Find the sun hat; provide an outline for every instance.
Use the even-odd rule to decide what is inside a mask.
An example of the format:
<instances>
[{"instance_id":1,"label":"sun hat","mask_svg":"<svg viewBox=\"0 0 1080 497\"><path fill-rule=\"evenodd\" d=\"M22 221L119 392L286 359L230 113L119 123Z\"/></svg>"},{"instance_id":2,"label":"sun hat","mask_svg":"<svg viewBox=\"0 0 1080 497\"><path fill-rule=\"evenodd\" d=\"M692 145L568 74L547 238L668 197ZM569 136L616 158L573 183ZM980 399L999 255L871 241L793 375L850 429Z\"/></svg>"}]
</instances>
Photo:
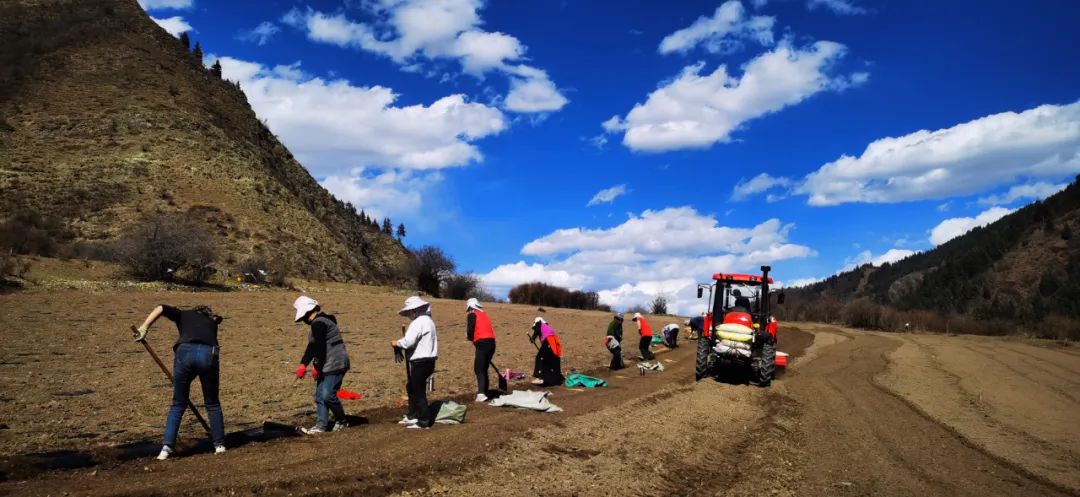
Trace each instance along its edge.
<instances>
[{"instance_id":1,"label":"sun hat","mask_svg":"<svg viewBox=\"0 0 1080 497\"><path fill-rule=\"evenodd\" d=\"M634 320L641 319L642 317L641 313L635 312L632 319Z\"/></svg>"},{"instance_id":2,"label":"sun hat","mask_svg":"<svg viewBox=\"0 0 1080 497\"><path fill-rule=\"evenodd\" d=\"M536 317L534 320L534 325L538 323L545 323L546 325L546 320L545 320L541 317Z\"/></svg>"},{"instance_id":3,"label":"sun hat","mask_svg":"<svg viewBox=\"0 0 1080 497\"><path fill-rule=\"evenodd\" d=\"M624 316L621 314L614 314L614 319L621 321L625 320L624 319Z\"/></svg>"},{"instance_id":4,"label":"sun hat","mask_svg":"<svg viewBox=\"0 0 1080 497\"><path fill-rule=\"evenodd\" d=\"M399 315L403 315L410 311L431 305L418 296L411 296L405 300L404 307L399 311Z\"/></svg>"},{"instance_id":5,"label":"sun hat","mask_svg":"<svg viewBox=\"0 0 1080 497\"><path fill-rule=\"evenodd\" d=\"M482 309L483 307L481 303L475 298L469 298L466 303L466 309Z\"/></svg>"},{"instance_id":6,"label":"sun hat","mask_svg":"<svg viewBox=\"0 0 1080 497\"><path fill-rule=\"evenodd\" d=\"M294 322L299 322L310 312L320 305L315 299L302 295L294 301L293 306L296 311Z\"/></svg>"}]
</instances>

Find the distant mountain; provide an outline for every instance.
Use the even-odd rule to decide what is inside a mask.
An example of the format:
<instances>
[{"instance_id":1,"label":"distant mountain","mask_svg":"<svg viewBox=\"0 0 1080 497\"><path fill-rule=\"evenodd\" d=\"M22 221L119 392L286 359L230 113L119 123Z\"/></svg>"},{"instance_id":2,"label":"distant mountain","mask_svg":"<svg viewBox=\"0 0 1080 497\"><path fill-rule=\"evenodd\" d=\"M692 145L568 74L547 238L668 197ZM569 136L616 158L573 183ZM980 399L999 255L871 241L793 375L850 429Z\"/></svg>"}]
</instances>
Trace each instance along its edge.
<instances>
[{"instance_id":1,"label":"distant mountain","mask_svg":"<svg viewBox=\"0 0 1080 497\"><path fill-rule=\"evenodd\" d=\"M864 297L900 310L927 310L949 315L966 315L983 319L1002 319L1035 322L1050 314L1080 318L1080 177L1062 191L1044 200L1033 203L985 227L975 229L928 251L915 254L897 262L876 267L867 264L803 288L790 289L786 292L795 301L834 299L843 302Z\"/></svg>"},{"instance_id":2,"label":"distant mountain","mask_svg":"<svg viewBox=\"0 0 1080 497\"><path fill-rule=\"evenodd\" d=\"M305 170L254 113L241 89L210 71L175 38L154 23L134 0L10 0L0 3L0 218L29 209L63 220L74 241L107 242L153 212L179 212L211 228L220 247L223 267L251 258L283 258L295 274L309 277L378 283L395 280L410 256L400 242L363 222L352 207L334 198Z\"/></svg>"}]
</instances>

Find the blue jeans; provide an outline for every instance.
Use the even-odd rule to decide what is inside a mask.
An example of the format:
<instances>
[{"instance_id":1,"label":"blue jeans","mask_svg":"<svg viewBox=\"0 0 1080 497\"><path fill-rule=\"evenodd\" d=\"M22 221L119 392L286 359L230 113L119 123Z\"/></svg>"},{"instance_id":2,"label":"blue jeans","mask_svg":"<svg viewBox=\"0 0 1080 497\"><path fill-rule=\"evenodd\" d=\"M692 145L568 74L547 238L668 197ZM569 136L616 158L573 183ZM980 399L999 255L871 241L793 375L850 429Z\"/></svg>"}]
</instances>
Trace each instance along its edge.
<instances>
[{"instance_id":1,"label":"blue jeans","mask_svg":"<svg viewBox=\"0 0 1080 497\"><path fill-rule=\"evenodd\" d=\"M336 421L341 422L345 422L345 413L341 403L337 396L337 392L341 387L345 373L344 372L336 374L330 374L320 373L319 377L316 383L314 398L316 405L317 418L316 422L316 426L328 430L333 427L329 422L329 411L332 411Z\"/></svg>"},{"instance_id":2,"label":"blue jeans","mask_svg":"<svg viewBox=\"0 0 1080 497\"><path fill-rule=\"evenodd\" d=\"M191 382L198 376L202 387L205 407L209 418L214 445L221 445L225 442L223 417L219 399L219 363L216 347L203 344L185 343L179 345L175 351L174 366L173 398L166 422L164 445L173 446L176 441L182 417L188 406Z\"/></svg>"}]
</instances>

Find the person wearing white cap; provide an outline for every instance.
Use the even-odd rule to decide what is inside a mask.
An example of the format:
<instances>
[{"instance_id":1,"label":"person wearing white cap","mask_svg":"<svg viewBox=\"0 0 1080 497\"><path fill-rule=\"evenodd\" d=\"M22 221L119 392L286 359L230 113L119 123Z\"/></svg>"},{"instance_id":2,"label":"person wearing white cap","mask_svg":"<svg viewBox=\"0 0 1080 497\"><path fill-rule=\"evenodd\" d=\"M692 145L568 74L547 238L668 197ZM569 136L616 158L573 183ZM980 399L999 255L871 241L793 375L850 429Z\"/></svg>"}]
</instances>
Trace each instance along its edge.
<instances>
[{"instance_id":1,"label":"person wearing white cap","mask_svg":"<svg viewBox=\"0 0 1080 497\"><path fill-rule=\"evenodd\" d=\"M642 360L652 360L656 358L651 351L652 337L652 333L651 328L643 316L639 313L634 313L633 318L638 327L640 336L639 347Z\"/></svg>"},{"instance_id":2,"label":"person wearing white cap","mask_svg":"<svg viewBox=\"0 0 1080 497\"><path fill-rule=\"evenodd\" d=\"M466 303L466 338L474 344L474 371L477 381L477 391L476 402L486 402L488 398L488 370L496 349L495 335L489 318L483 310L482 304L475 298L470 298Z\"/></svg>"},{"instance_id":3,"label":"person wearing white cap","mask_svg":"<svg viewBox=\"0 0 1080 497\"><path fill-rule=\"evenodd\" d=\"M535 344L538 338L540 341L534 367L534 378L533 384L545 386L553 386L563 384L565 380L561 372L561 360L562 352L561 343L555 331L543 318L538 317L534 319L533 332L529 339Z\"/></svg>"},{"instance_id":4,"label":"person wearing white cap","mask_svg":"<svg viewBox=\"0 0 1080 497\"><path fill-rule=\"evenodd\" d=\"M401 423L408 428L428 429L432 426L434 419L430 412L426 392L427 379L434 373L437 356L437 333L435 324L429 314L430 304L417 296L407 298L399 314L410 319L410 323L403 338L390 341L393 347L406 351L410 367L407 388L409 403L408 411Z\"/></svg>"},{"instance_id":5,"label":"person wearing white cap","mask_svg":"<svg viewBox=\"0 0 1080 497\"><path fill-rule=\"evenodd\" d=\"M315 299L307 296L301 296L293 302L296 323L304 322L310 325L308 344L296 372L296 379L304 378L310 364L311 377L316 380L314 398L316 405L316 422L313 427L300 429L305 434L314 435L330 431L338 431L347 427L346 416L337 394L342 384L344 376L350 368L350 362L344 343L340 329L334 316L323 313L319 304ZM332 411L335 423L330 424L329 415Z\"/></svg>"}]
</instances>

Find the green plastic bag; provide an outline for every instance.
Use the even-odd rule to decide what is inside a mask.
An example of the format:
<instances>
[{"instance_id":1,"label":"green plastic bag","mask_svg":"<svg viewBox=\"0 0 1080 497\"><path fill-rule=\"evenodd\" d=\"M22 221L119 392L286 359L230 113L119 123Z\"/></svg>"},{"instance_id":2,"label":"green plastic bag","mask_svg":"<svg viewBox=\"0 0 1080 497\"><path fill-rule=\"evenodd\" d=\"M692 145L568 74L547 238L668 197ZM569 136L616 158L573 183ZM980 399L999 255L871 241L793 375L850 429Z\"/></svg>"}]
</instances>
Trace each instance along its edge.
<instances>
[{"instance_id":1,"label":"green plastic bag","mask_svg":"<svg viewBox=\"0 0 1080 497\"><path fill-rule=\"evenodd\" d=\"M565 381L565 387L583 387L587 388L606 387L607 385L606 381L598 378L588 376L576 373L568 376Z\"/></svg>"}]
</instances>

